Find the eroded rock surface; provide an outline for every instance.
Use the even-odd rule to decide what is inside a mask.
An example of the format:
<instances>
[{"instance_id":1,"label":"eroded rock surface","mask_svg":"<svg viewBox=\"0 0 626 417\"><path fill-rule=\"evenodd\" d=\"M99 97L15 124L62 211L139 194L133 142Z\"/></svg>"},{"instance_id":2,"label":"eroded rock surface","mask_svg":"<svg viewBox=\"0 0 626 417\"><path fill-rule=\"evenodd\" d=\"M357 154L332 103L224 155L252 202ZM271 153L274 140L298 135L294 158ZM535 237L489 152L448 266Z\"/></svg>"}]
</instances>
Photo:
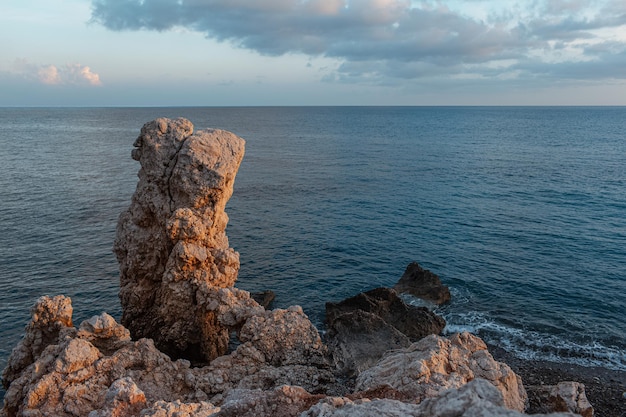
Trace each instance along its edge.
<instances>
[{"instance_id":1,"label":"eroded rock surface","mask_svg":"<svg viewBox=\"0 0 626 417\"><path fill-rule=\"evenodd\" d=\"M583 417L594 417L594 409L587 399L584 385L580 383L569 381L564 381L554 385L532 386L528 388L539 401L540 406L537 411L546 413L553 412L571 412L579 414Z\"/></svg>"},{"instance_id":2,"label":"eroded rock surface","mask_svg":"<svg viewBox=\"0 0 626 417\"><path fill-rule=\"evenodd\" d=\"M319 402L301 415L301 417L357 417L366 416L391 417L521 417L526 414L505 407L502 395L494 386L487 381L479 378L471 381L457 389L455 388L444 391L439 396L426 399L420 404L403 402L391 399L369 399L353 400L345 398L327 398ZM577 417L571 413L549 414L553 417ZM536 417L545 416L545 414L536 415Z\"/></svg>"},{"instance_id":3,"label":"eroded rock surface","mask_svg":"<svg viewBox=\"0 0 626 417\"><path fill-rule=\"evenodd\" d=\"M159 349L175 358L181 357L197 361L207 361L226 353L230 330L219 322L216 311L199 302L211 296L206 294L211 289L232 287L237 277L239 266L239 255L229 245L225 230L228 218L224 210L226 203L232 194L235 176L244 154L244 140L229 132L218 130L204 130L194 133L192 123L185 119L172 120L163 118L144 124L131 157L140 162L139 181L130 206L119 218L114 249L120 264L120 298L123 309L122 324L128 328L135 339L146 337L153 339Z\"/></svg>"},{"instance_id":4,"label":"eroded rock surface","mask_svg":"<svg viewBox=\"0 0 626 417\"><path fill-rule=\"evenodd\" d=\"M298 390L314 394L326 394L337 382L327 365L325 348L316 329L298 306L285 310L265 311L262 307L259 315L248 317L241 327L242 344L231 354L219 357L207 366L193 368L189 361L181 359L174 361L157 349L151 339L130 340L127 330L105 312L81 323L79 329L64 325L55 339L50 339L38 355L18 373L12 373L13 379L5 381L7 391L2 416L89 416L93 417L138 415L140 411L156 416L209 414L220 410L216 402L223 401L225 393L233 389L271 391L283 385L298 386ZM49 334L63 321L66 325L71 323L69 298L61 297L42 297L35 308L32 321L26 328ZM19 349L10 364L22 357ZM59 305L69 307L60 310Z\"/></svg>"},{"instance_id":5,"label":"eroded rock surface","mask_svg":"<svg viewBox=\"0 0 626 417\"><path fill-rule=\"evenodd\" d=\"M326 319L328 327L327 339L333 362L339 372L347 376L354 376L373 365L388 350L401 348L430 334L439 334L445 326L445 320L425 308L408 305L398 296L395 290L387 288L377 288L349 298L337 303L326 302Z\"/></svg>"},{"instance_id":6,"label":"eroded rock surface","mask_svg":"<svg viewBox=\"0 0 626 417\"><path fill-rule=\"evenodd\" d=\"M428 336L413 344L409 348L389 352L371 368L361 373L356 379L356 390L366 390L381 385L388 385L411 396L418 402L426 398L437 396L447 389L460 387L477 378L486 379L502 393L506 407L523 412L526 407L528 398L520 377L513 372L506 364L495 361L488 351L484 341L468 333L460 333L446 338L434 335Z\"/></svg>"},{"instance_id":7,"label":"eroded rock surface","mask_svg":"<svg viewBox=\"0 0 626 417\"><path fill-rule=\"evenodd\" d=\"M72 316L73 310L70 298L60 295L51 298L46 296L40 297L31 309L31 315L32 319L26 327L24 337L13 350L6 367L3 371L2 378L4 387L8 388L9 384L17 378L23 370L34 362L42 353L47 346L56 342L61 332L72 327Z\"/></svg>"}]
</instances>

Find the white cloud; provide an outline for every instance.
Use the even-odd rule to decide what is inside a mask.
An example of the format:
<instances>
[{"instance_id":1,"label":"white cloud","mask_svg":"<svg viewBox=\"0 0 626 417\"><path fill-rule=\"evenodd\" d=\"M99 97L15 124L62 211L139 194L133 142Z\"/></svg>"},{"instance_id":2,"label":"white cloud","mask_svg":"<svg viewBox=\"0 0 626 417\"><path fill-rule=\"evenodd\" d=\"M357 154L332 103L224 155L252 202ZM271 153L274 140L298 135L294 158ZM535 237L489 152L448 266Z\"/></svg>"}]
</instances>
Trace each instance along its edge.
<instances>
[{"instance_id":1,"label":"white cloud","mask_svg":"<svg viewBox=\"0 0 626 417\"><path fill-rule=\"evenodd\" d=\"M40 82L44 84L51 85L61 84L61 79L57 68L53 65L49 65L47 66L41 66L37 71L37 77Z\"/></svg>"},{"instance_id":2,"label":"white cloud","mask_svg":"<svg viewBox=\"0 0 626 417\"><path fill-rule=\"evenodd\" d=\"M98 86L102 85L99 74L92 71L89 66L84 66L77 63L64 65L60 67L51 64L43 65L33 64L25 59L21 58L15 60L8 71L15 75L47 85L69 85Z\"/></svg>"}]
</instances>

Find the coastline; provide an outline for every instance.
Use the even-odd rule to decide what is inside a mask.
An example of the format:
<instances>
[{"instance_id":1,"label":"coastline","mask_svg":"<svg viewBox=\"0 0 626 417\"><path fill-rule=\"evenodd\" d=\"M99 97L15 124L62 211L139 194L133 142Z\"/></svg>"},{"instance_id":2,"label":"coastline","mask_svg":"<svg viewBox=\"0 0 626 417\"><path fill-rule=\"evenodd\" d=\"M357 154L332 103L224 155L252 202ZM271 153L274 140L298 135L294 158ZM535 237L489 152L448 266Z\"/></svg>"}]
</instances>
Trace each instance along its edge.
<instances>
[{"instance_id":1,"label":"coastline","mask_svg":"<svg viewBox=\"0 0 626 417\"><path fill-rule=\"evenodd\" d=\"M488 343L488 350L496 360L507 364L521 377L529 395L530 405L526 413L531 414L539 412L537 396L533 394L532 386L553 385L563 381L572 381L584 384L587 398L594 408L596 417L626 417L626 372L599 367L586 367L579 365L538 360L530 360L518 358L504 349Z\"/></svg>"}]
</instances>

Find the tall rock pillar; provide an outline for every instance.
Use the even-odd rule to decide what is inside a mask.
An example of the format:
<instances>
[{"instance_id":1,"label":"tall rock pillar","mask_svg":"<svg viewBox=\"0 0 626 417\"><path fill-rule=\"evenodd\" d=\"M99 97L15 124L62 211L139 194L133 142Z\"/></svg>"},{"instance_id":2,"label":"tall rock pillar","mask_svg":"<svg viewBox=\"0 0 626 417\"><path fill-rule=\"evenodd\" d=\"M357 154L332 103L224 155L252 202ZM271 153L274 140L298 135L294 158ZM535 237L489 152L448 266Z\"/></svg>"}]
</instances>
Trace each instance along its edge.
<instances>
[{"instance_id":1,"label":"tall rock pillar","mask_svg":"<svg viewBox=\"0 0 626 417\"><path fill-rule=\"evenodd\" d=\"M225 353L228 345L228 329L219 322L215 310L208 307L207 302L216 289L233 287L239 268L239 254L230 248L225 231L228 220L225 210L226 203L232 194L235 177L244 154L244 140L229 132L218 130L204 130L194 133L192 123L182 118L174 120L162 118L145 124L134 146L132 158L140 162L139 179L130 207L119 216L114 250L120 265L120 298L123 311L122 324L130 330L133 338L149 337L153 339L159 349L175 358L183 357L195 361L207 361Z\"/></svg>"}]
</instances>

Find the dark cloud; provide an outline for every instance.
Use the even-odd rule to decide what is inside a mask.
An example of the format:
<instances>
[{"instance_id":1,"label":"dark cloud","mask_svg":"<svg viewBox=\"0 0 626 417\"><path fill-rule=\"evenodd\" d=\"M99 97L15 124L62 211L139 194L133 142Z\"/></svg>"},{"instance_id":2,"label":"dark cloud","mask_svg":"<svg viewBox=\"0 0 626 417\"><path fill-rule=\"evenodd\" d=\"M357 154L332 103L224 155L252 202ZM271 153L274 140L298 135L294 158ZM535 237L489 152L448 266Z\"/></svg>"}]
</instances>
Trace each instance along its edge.
<instances>
[{"instance_id":1,"label":"dark cloud","mask_svg":"<svg viewBox=\"0 0 626 417\"><path fill-rule=\"evenodd\" d=\"M329 77L338 80L355 79L384 83L386 78L407 79L456 75L498 77L508 71L532 77L559 73L562 66L581 67L571 72L591 79L618 72L611 70L592 73L587 70L591 65L582 61L594 61L597 67L614 62L610 55L593 46L603 42L594 31L626 25L626 7L623 0L596 2L585 0L547 0L533 2L532 9L504 12L483 20L445 6L445 1L438 2L398 0L92 0L92 20L112 30L151 30L164 31L179 27L201 32L207 37L272 56L295 53L336 58L341 62L336 74ZM553 60L536 58L540 54L563 54L574 41L586 59ZM497 64L509 60L516 61L508 67ZM475 4L486 4L490 2L473 0Z\"/></svg>"}]
</instances>

